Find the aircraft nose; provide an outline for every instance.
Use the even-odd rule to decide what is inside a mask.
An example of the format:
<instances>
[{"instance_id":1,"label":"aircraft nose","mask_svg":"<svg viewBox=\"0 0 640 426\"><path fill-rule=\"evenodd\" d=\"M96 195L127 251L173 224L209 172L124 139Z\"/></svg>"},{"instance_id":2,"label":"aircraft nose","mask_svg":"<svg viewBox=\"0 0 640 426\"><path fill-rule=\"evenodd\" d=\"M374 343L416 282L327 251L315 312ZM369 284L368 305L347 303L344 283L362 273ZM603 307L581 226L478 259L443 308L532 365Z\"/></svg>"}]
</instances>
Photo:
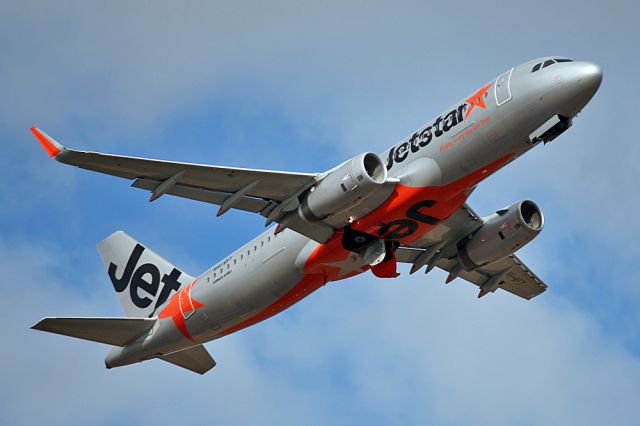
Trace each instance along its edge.
<instances>
[{"instance_id":1,"label":"aircraft nose","mask_svg":"<svg viewBox=\"0 0 640 426\"><path fill-rule=\"evenodd\" d=\"M589 97L593 96L598 89L602 81L603 75L602 68L597 64L590 62L584 62L577 64L580 67L578 71L578 82Z\"/></svg>"},{"instance_id":2,"label":"aircraft nose","mask_svg":"<svg viewBox=\"0 0 640 426\"><path fill-rule=\"evenodd\" d=\"M591 62L574 62L566 64L563 73L566 78L564 87L556 92L561 96L557 99L561 102L561 114L568 117L574 117L593 97L600 86L603 77L603 73L600 66Z\"/></svg>"}]
</instances>

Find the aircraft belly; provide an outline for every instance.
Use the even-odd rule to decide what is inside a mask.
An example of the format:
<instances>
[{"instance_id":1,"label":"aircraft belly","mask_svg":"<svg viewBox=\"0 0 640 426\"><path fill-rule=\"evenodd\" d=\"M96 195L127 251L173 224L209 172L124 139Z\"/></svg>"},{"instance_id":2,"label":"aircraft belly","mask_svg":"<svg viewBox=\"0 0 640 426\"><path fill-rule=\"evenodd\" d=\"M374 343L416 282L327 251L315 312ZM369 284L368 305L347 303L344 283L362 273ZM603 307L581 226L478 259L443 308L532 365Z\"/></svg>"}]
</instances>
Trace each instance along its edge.
<instances>
[{"instance_id":1,"label":"aircraft belly","mask_svg":"<svg viewBox=\"0 0 640 426\"><path fill-rule=\"evenodd\" d=\"M295 261L299 253L310 240L306 237L289 230L285 230L274 239L277 243L272 241L269 248L250 255L249 261L234 266L231 273L220 282L210 285L205 282L197 289L204 301L205 308L202 309L204 318L197 327L199 340L209 340L220 336L222 332L247 319L252 317L279 299L304 277L303 273L295 269Z\"/></svg>"}]
</instances>

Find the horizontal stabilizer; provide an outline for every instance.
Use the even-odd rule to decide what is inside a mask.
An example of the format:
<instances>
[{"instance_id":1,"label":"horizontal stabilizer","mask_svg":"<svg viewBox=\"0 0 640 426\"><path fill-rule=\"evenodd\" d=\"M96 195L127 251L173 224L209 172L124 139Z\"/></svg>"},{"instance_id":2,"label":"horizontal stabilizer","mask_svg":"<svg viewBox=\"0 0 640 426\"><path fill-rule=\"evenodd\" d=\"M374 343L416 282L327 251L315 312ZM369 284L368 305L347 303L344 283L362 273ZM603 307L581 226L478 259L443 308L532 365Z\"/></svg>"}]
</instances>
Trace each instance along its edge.
<instances>
[{"instance_id":1,"label":"horizontal stabilizer","mask_svg":"<svg viewBox=\"0 0 640 426\"><path fill-rule=\"evenodd\" d=\"M152 327L157 319L140 318L53 318L49 317L43 319L31 328L34 329L112 345L117 346L123 346L130 342L141 335Z\"/></svg>"},{"instance_id":2,"label":"horizontal stabilizer","mask_svg":"<svg viewBox=\"0 0 640 426\"><path fill-rule=\"evenodd\" d=\"M215 361L204 347L203 345L199 345L167 355L160 357L160 359L200 374L204 374L216 365Z\"/></svg>"}]
</instances>

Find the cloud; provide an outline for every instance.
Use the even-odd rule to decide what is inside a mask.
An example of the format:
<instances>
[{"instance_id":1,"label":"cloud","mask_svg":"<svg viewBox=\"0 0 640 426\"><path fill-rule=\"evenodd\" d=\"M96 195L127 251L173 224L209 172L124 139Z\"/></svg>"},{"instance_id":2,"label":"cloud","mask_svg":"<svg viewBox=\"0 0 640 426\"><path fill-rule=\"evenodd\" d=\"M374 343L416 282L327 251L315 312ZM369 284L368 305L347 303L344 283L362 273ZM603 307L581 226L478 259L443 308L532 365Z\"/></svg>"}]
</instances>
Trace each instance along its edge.
<instances>
[{"instance_id":1,"label":"cloud","mask_svg":"<svg viewBox=\"0 0 640 426\"><path fill-rule=\"evenodd\" d=\"M37 332L27 328L42 315L120 315L105 274L75 275L84 288L67 285L69 266L62 248L34 240L0 244L0 267L7 281L20 284L7 287L0 304L5 331L2 368L2 422L9 424L113 424L125 420L132 425L185 420L240 424L270 423L319 424L365 421L373 423L403 423L476 424L632 424L637 415L636 396L640 390L640 360L602 330L587 314L561 298L551 297L525 302L499 292L478 302L473 287L458 280L444 288L441 272L425 278L418 275L389 282L366 276L326 286L287 313L238 334L206 345L220 365L202 378L157 360L114 370L103 369L102 360L107 351L105 346Z\"/></svg>"},{"instance_id":2,"label":"cloud","mask_svg":"<svg viewBox=\"0 0 640 426\"><path fill-rule=\"evenodd\" d=\"M214 419L224 424L254 424L262 421L275 422L281 419L301 418L310 401L301 401L283 412L273 407L285 407L296 399L295 391L280 384L247 355L246 341L229 339L227 344L211 347L214 356L227 360L225 369L216 368L215 374L202 377L160 362L148 363L133 368L106 370L102 362L108 350L106 346L33 331L28 328L43 316L122 316L105 274L84 274L84 268L73 268L61 247L37 241L0 242L0 269L6 282L15 284L6 287L0 306L2 323L6 325L3 335L6 342L3 349L0 421L4 424L115 424L125 420L129 424L148 424L175 421L210 421Z\"/></svg>"},{"instance_id":3,"label":"cloud","mask_svg":"<svg viewBox=\"0 0 640 426\"><path fill-rule=\"evenodd\" d=\"M217 2L183 2L178 9L173 2L108 3L90 6L83 2L66 2L64 6L29 1L3 6L0 46L10 60L2 62L0 86L6 99L12 100L1 105L0 116L8 126L26 121L72 130L90 144L96 132L121 136L109 142L116 145L124 133L136 133L128 145L145 133L171 122L178 113L200 107L202 103L240 82L249 82L271 98L282 100L296 117L317 110L316 104L327 104L328 116L359 144L361 135L380 149L387 146L386 137L395 139L441 111L444 103L453 102L506 67L540 54L547 41L557 41L552 33L540 32L536 39L516 35L520 53L514 53L506 33L513 34L519 25L503 7L496 7L492 18L501 23L499 31L491 31L491 20L486 20L487 28L478 28L476 20L487 10L481 5L467 5L463 14L447 3L427 5L413 4L391 10L383 3L342 2L339 8L318 4L301 6L295 2L246 3L232 6ZM559 17L563 10L590 23L594 16L566 5L555 5ZM535 7L528 7L533 20L545 18L546 22L565 22ZM479 45L471 40L481 35L483 42ZM493 55L495 48L505 55Z\"/></svg>"},{"instance_id":4,"label":"cloud","mask_svg":"<svg viewBox=\"0 0 640 426\"><path fill-rule=\"evenodd\" d=\"M363 277L322 290L316 297L321 300L300 308L298 321L284 318L277 320L281 327L278 331L294 341L276 352L274 358L291 359L294 366L308 366L321 371L336 358L341 360L351 404L361 405L373 418L393 421L399 413L403 422L413 424L428 422L448 424L601 424L608 421L631 424L634 416L640 366L639 360L606 334L583 312L560 298L542 298L532 302L516 301L509 294L499 293L478 302L473 286L457 281L445 288L442 273L435 278L411 277L388 283ZM268 328L261 344L275 339ZM314 337L311 343L301 344L309 334Z\"/></svg>"},{"instance_id":5,"label":"cloud","mask_svg":"<svg viewBox=\"0 0 640 426\"><path fill-rule=\"evenodd\" d=\"M392 9L376 2L303 5L287 2L228 5L205 2L109 4L23 2L1 6L0 133L3 137L0 260L6 287L0 305L4 327L0 423L20 424L216 422L224 424L289 423L593 424L630 423L639 416L633 400L638 393L638 274L634 267L640 229L631 212L638 211L636 159L640 153L630 140L634 127L637 58L626 54L634 49L634 13L628 4L612 2L605 10L565 4L524 4L516 13L503 1L488 5L408 4ZM207 345L220 366L201 378L159 361L108 371L101 367L107 347L28 330L43 315L121 315L92 245L118 227L126 230L194 274L247 238L262 225L248 214L231 213L215 224L210 207L166 198L149 207L144 195L115 180L44 162L25 129L37 123L73 147L194 161L319 171L361 151L381 151L516 62L555 52L602 63L605 72L604 86L566 134L546 147L539 147L483 184L472 196L472 204L484 215L524 197L540 202L547 217L546 230L522 255L550 285L549 293L529 303L498 293L477 302L474 288L457 281L445 288L441 273L380 282L366 277L327 286L287 313L258 326ZM594 28L608 36L593 38Z\"/></svg>"}]
</instances>

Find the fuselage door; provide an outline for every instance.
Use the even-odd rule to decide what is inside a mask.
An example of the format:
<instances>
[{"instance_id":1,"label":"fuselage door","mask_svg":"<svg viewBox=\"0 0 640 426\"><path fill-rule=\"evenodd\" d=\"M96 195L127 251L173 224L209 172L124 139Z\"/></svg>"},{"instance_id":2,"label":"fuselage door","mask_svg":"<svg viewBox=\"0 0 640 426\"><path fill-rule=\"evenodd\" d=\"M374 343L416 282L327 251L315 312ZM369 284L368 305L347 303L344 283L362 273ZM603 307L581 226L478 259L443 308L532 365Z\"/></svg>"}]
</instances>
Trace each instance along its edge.
<instances>
[{"instance_id":1,"label":"fuselage door","mask_svg":"<svg viewBox=\"0 0 640 426\"><path fill-rule=\"evenodd\" d=\"M496 80L495 87L495 96L497 107L502 105L511 99L512 95L511 94L510 83L511 77L513 70L513 68L499 76Z\"/></svg>"},{"instance_id":2,"label":"fuselage door","mask_svg":"<svg viewBox=\"0 0 640 426\"><path fill-rule=\"evenodd\" d=\"M191 291L192 285L190 285L185 288L181 289L178 294L179 300L179 306L182 314L185 319L189 318L195 311L195 310L191 296Z\"/></svg>"}]
</instances>

